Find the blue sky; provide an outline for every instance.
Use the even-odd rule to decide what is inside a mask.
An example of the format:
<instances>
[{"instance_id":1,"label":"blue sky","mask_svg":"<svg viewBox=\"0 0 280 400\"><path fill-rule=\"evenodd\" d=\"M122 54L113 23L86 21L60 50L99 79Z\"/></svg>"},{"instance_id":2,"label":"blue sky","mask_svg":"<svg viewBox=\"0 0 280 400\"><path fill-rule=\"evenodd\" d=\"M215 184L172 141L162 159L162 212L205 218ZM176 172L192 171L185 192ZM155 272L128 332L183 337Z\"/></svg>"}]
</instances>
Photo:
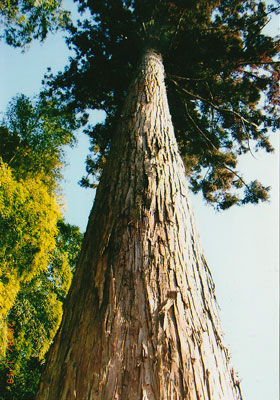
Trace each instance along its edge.
<instances>
[{"instance_id":1,"label":"blue sky","mask_svg":"<svg viewBox=\"0 0 280 400\"><path fill-rule=\"evenodd\" d=\"M277 150L273 156L258 152L256 158L245 156L240 163L240 170L244 171L247 178L257 179L266 185L272 186L270 203L231 209L222 213L217 213L211 208L205 205L199 196L191 197L201 238L208 264L212 272L216 286L216 294L221 310L222 323L225 331L225 342L229 348L235 370L239 372L244 400L278 400L278 249L279 237L278 222L279 218L278 201L278 167L279 142L276 132L272 141ZM66 63L69 53L61 35L50 36L43 45L35 41L26 53L22 54L20 50L10 48L2 43L0 47L0 111L4 111L10 99L18 93L33 95L40 91L42 77L50 65L54 72L61 70ZM84 231L94 198L94 191L80 188L77 183L84 173L84 163L88 150L88 138L80 133L77 147L66 152L68 165L65 170L63 189L66 206L65 214L67 221L77 225ZM95 111L92 118L97 122L102 120L103 114ZM277 18L268 28L277 35ZM72 2L67 0L66 5Z\"/></svg>"}]
</instances>

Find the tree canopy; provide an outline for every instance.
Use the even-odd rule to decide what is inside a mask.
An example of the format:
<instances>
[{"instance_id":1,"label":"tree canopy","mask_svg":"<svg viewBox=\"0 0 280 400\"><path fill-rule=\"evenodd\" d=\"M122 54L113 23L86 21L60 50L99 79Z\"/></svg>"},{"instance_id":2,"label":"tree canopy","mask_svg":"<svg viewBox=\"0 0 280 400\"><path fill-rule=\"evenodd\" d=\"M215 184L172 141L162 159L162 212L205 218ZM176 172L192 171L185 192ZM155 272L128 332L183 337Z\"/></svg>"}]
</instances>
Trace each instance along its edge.
<instances>
[{"instance_id":1,"label":"tree canopy","mask_svg":"<svg viewBox=\"0 0 280 400\"><path fill-rule=\"evenodd\" d=\"M50 100L45 99L43 94L31 99L21 94L11 100L1 123L0 130L1 155L4 162L8 164L13 170L13 174L17 178L25 179L29 177L37 177L43 181L47 186L53 189L57 180L61 177L60 170L64 163L64 145L75 145L75 139L74 132L80 124L78 119L72 114L67 112L63 109L63 105L57 103L54 97Z\"/></svg>"},{"instance_id":2,"label":"tree canopy","mask_svg":"<svg viewBox=\"0 0 280 400\"><path fill-rule=\"evenodd\" d=\"M8 315L8 321L11 327L14 322L14 344L13 353L8 356L13 362L12 366L15 376L13 384L7 385L6 380L7 369L5 364L1 364L0 371L1 382L0 387L0 399L27 400L34 398L40 378L45 357L61 321L63 310L63 304L72 280L72 275L75 269L83 235L79 231L78 227L69 224L60 219L57 223L57 232L55 236L55 246L51 252L48 267L35 276L32 280L22 283L13 305Z\"/></svg>"},{"instance_id":3,"label":"tree canopy","mask_svg":"<svg viewBox=\"0 0 280 400\"><path fill-rule=\"evenodd\" d=\"M71 283L83 236L77 227L67 223L62 218L61 206L62 202L59 190L61 171L64 162L64 146L74 144L73 130L80 124L73 115L66 113L55 101L47 102L42 95L32 100L21 94L11 101L0 127L0 305L0 356L8 360L11 364L2 363L0 367L0 399L30 399L36 392L45 355L61 322L62 306ZM10 372L7 365L12 369L12 375L6 375Z\"/></svg>"},{"instance_id":4,"label":"tree canopy","mask_svg":"<svg viewBox=\"0 0 280 400\"><path fill-rule=\"evenodd\" d=\"M4 38L7 44L17 47L25 47L34 39L38 39L42 41L46 38L48 32L53 32L61 28L65 28L69 20L69 12L67 12L61 7L62 0L1 0L0 7L0 24L1 22L0 38Z\"/></svg>"},{"instance_id":5,"label":"tree canopy","mask_svg":"<svg viewBox=\"0 0 280 400\"><path fill-rule=\"evenodd\" d=\"M204 198L219 209L225 209L235 204L257 203L268 199L268 188L256 180L247 183L237 168L239 155L263 149L268 152L274 151L268 136L269 129L276 130L277 124L276 112L279 105L278 81L279 77L279 63L276 59L280 43L262 32L272 13L280 10L275 5L268 6L262 1L221 0L216 2L196 1L131 1L77 1L81 13L88 9L90 17L69 28L68 45L76 54L62 73L54 76L50 73L45 77L50 91L56 93L75 112L84 112L88 109L102 109L108 114L105 123L86 129L91 138L93 155L87 158L87 177L82 180L83 186L91 186L90 174L97 176L102 169L121 113L122 105L135 69L145 49L152 48L162 54L165 67L169 104L176 135L193 192L202 191Z\"/></svg>"},{"instance_id":6,"label":"tree canopy","mask_svg":"<svg viewBox=\"0 0 280 400\"><path fill-rule=\"evenodd\" d=\"M0 306L1 308L1 319L6 318L7 314L14 302L22 282L27 282L47 268L50 259L50 255L55 246L55 236L57 232L56 222L60 214L58 206L53 197L49 195L45 186L43 186L39 180L28 179L23 182L18 182L13 177L9 168L1 161L0 202L0 230L1 234L0 245L1 274L0 278L1 292Z\"/></svg>"}]
</instances>

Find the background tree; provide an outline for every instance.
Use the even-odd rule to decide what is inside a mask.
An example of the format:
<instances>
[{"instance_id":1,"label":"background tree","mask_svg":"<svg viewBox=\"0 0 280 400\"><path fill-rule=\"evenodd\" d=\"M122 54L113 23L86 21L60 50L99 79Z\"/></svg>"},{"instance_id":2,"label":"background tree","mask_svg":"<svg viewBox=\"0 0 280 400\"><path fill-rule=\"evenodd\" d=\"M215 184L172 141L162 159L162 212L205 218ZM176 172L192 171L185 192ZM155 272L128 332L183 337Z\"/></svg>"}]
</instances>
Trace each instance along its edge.
<instances>
[{"instance_id":1,"label":"background tree","mask_svg":"<svg viewBox=\"0 0 280 400\"><path fill-rule=\"evenodd\" d=\"M15 348L10 356L13 362L13 368L15 375L13 384L7 384L7 366L2 362L0 369L1 384L0 389L0 398L7 400L30 399L35 397L46 353L60 324L63 310L63 303L70 286L80 249L82 235L77 227L66 223L60 219L57 224L58 231L55 238L55 247L51 252L48 268L44 270L28 282L22 283L13 306L8 315L8 321L11 325L15 322L14 337Z\"/></svg>"},{"instance_id":2,"label":"background tree","mask_svg":"<svg viewBox=\"0 0 280 400\"><path fill-rule=\"evenodd\" d=\"M0 142L1 146L1 154L4 162L8 164L13 170L14 176L18 179L25 179L29 177L41 179L46 186L53 190L58 179L61 178L61 167L63 166L64 154L64 147L67 145L73 146L75 143L74 131L79 127L80 123L78 119L72 114L63 110L63 104L56 102L54 97L47 101L43 94L32 100L24 95L19 95L10 102L6 113L2 121Z\"/></svg>"},{"instance_id":3,"label":"background tree","mask_svg":"<svg viewBox=\"0 0 280 400\"><path fill-rule=\"evenodd\" d=\"M21 283L30 281L35 276L41 273L48 265L51 252L55 246L55 236L57 232L56 224L60 214L58 206L53 196L49 195L46 187L38 180L27 179L23 182L18 182L13 178L10 170L6 165L1 162L1 199L0 203L1 209L0 213L1 235L0 253L1 263L1 323L2 327L6 327L6 322L7 314L14 302L20 287ZM2 343L1 355L5 354L6 342L5 334L1 331Z\"/></svg>"},{"instance_id":4,"label":"background tree","mask_svg":"<svg viewBox=\"0 0 280 400\"><path fill-rule=\"evenodd\" d=\"M266 137L267 127L273 126L277 96L272 76L278 67L272 58L278 52L274 40L259 33L267 15L264 3L220 1L215 4L156 1L152 2L121 1L117 2L80 2L82 10L88 8L93 18L74 28L69 43L78 54L65 71L56 77L48 76L50 87L69 100L69 108L83 111L88 107L104 109L108 116L104 125L97 126L92 133L99 159L91 161L89 172L104 170L88 227L77 272L74 279L60 331L50 352L37 399L65 398L169 398L242 398L239 383L230 367L228 354L222 343L213 287L210 274L199 245L187 197L185 176L173 134L164 85L162 57L166 71L170 108L175 110L173 120L176 134L194 191L202 190L205 198L222 210L234 204L256 203L267 198L267 189L256 181L248 185L236 170L237 156L251 149L247 142L253 141L268 151L272 150ZM249 78L245 66L252 65L252 51L255 64L260 63L267 72L260 78L265 85L259 84L258 66ZM271 106L266 115L261 109L259 93L266 94ZM263 59L264 43L269 57Z\"/></svg>"},{"instance_id":5,"label":"background tree","mask_svg":"<svg viewBox=\"0 0 280 400\"><path fill-rule=\"evenodd\" d=\"M0 262L1 266L0 277L0 286L1 358L5 360L9 357L10 364L2 362L0 368L0 397L5 400L30 399L35 396L45 355L59 326L62 315L62 305L69 288L79 252L82 236L78 228L67 223L61 219L61 211L62 201L59 195L59 182L62 167L65 163L63 155L65 145L74 143L73 129L79 124L72 115L63 112L61 106L55 106L55 101L45 102L42 95L32 101L23 95L19 95L10 104L0 126L0 153L1 158L0 189ZM9 346L9 327L14 325L12 346ZM13 367L12 383L7 381L8 367Z\"/></svg>"},{"instance_id":6,"label":"background tree","mask_svg":"<svg viewBox=\"0 0 280 400\"><path fill-rule=\"evenodd\" d=\"M61 5L62 1L58 0L2 0L0 4L0 19L1 25L0 38L4 38L7 44L17 47L21 47L25 48L33 39L38 39L42 42L46 37L48 32L52 32L56 31L60 28L65 28L69 20L69 13L64 10Z\"/></svg>"}]
</instances>

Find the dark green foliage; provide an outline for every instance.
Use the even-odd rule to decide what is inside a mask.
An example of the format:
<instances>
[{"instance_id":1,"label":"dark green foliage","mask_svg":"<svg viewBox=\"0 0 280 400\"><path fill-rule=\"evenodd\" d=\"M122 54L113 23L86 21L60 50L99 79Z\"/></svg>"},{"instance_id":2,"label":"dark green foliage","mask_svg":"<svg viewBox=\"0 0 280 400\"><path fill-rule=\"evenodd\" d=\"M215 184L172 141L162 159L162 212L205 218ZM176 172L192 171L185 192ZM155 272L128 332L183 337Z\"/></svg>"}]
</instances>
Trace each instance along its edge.
<instances>
[{"instance_id":1,"label":"dark green foliage","mask_svg":"<svg viewBox=\"0 0 280 400\"><path fill-rule=\"evenodd\" d=\"M278 42L262 33L262 29L267 23L273 12L278 12L277 7L267 6L263 1L222 0L213 2L184 0L168 1L132 1L77 1L81 12L88 9L92 17L70 28L68 42L70 48L75 50L76 54L65 71L55 77L50 74L46 77L49 86L58 93L72 111L83 112L88 108L105 110L107 116L106 123L87 129L92 141L92 154L87 161L88 176L82 180L82 185L91 186L90 174L100 174L113 137L130 81L142 55L146 48L153 48L162 53L165 67L169 104L176 135L191 183L191 188L196 192L201 190L206 200L222 209L234 204L254 203L265 200L267 188L258 186L262 190L253 191L253 186L244 182L237 169L238 155L264 148L268 152L274 151L268 139L268 129L276 130L277 124L276 114L279 103L278 87L279 73L279 64L275 58L279 48ZM253 195L248 197L248 190Z\"/></svg>"},{"instance_id":2,"label":"dark green foliage","mask_svg":"<svg viewBox=\"0 0 280 400\"><path fill-rule=\"evenodd\" d=\"M36 358L31 357L30 359L21 362L20 373L17 373L17 379L11 384L6 384L6 374L9 370L1 365L0 368L0 374L1 378L0 387L0 400L34 400L37 387L39 383L42 371L43 365L40 361Z\"/></svg>"},{"instance_id":3,"label":"dark green foliage","mask_svg":"<svg viewBox=\"0 0 280 400\"><path fill-rule=\"evenodd\" d=\"M48 282L49 290L56 295L59 300L63 301L66 297L72 278L72 274L74 273L79 254L83 236L78 227L67 223L63 220L59 220L57 224L58 230L58 234L56 238L56 246L52 254L52 258L45 276Z\"/></svg>"},{"instance_id":4,"label":"dark green foliage","mask_svg":"<svg viewBox=\"0 0 280 400\"><path fill-rule=\"evenodd\" d=\"M0 38L4 38L7 44L16 47L25 47L34 39L38 39L42 41L46 38L48 32L53 32L60 28L65 28L69 21L69 13L64 10L61 6L62 0L1 0L0 5L0 13L1 23Z\"/></svg>"}]
</instances>

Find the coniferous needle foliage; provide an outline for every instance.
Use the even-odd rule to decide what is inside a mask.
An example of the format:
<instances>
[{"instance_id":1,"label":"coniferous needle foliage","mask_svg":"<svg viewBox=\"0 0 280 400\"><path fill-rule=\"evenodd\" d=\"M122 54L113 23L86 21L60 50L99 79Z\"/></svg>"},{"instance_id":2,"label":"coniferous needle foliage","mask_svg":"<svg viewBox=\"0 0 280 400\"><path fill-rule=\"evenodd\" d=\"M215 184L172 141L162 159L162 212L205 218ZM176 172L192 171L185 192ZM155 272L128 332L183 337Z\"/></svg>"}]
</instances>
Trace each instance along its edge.
<instances>
[{"instance_id":1,"label":"coniferous needle foliage","mask_svg":"<svg viewBox=\"0 0 280 400\"><path fill-rule=\"evenodd\" d=\"M98 177L103 168L118 121L121 117L121 110L133 72L146 48L153 48L162 54L165 68L169 104L176 135L192 190L196 193L201 191L206 201L223 210L237 204L256 203L267 200L269 189L256 180L247 183L238 169L238 156L260 150L274 151L267 134L277 129L277 108L279 104L279 62L277 57L280 42L262 32L273 14L280 11L276 4L268 5L262 1L223 0L211 2L205 1L162 1L158 0L146 1L131 0L121 1L76 1L82 14L86 9L91 15L69 29L68 46L77 53L63 73L54 76L49 73L46 77L51 92L55 91L68 105L69 109L83 112L87 109L102 109L108 114L105 123L90 127L86 131L91 138L91 151L96 154L87 158L87 176L81 180L82 186L93 186L91 176Z\"/></svg>"}]
</instances>

